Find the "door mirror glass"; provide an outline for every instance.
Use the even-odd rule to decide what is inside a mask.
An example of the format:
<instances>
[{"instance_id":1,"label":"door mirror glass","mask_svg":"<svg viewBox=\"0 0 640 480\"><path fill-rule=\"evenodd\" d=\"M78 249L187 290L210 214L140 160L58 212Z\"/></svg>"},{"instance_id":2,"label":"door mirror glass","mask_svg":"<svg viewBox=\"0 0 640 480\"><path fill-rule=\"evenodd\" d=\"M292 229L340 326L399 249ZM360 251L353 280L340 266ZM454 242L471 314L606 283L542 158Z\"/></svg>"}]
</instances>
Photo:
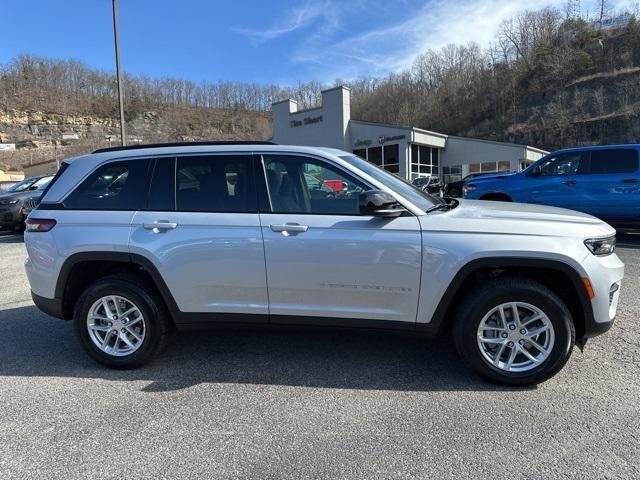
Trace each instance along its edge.
<instances>
[{"instance_id":1,"label":"door mirror glass","mask_svg":"<svg viewBox=\"0 0 640 480\"><path fill-rule=\"evenodd\" d=\"M360 194L359 199L359 207L361 215L366 215L386 217L397 217L406 211L397 201L394 197L386 192L379 190L369 190Z\"/></svg>"}]
</instances>

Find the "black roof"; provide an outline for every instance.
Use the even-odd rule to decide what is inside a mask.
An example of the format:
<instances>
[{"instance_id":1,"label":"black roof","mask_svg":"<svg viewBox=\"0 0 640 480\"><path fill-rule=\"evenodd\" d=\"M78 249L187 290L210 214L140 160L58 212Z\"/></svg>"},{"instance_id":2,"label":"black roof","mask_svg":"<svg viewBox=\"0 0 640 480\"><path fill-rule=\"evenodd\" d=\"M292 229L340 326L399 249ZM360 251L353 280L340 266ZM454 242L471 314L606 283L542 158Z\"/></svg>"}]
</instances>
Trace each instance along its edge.
<instances>
[{"instance_id":1,"label":"black roof","mask_svg":"<svg viewBox=\"0 0 640 480\"><path fill-rule=\"evenodd\" d=\"M100 153L117 151L164 147L198 146L232 145L274 145L274 142L264 141L198 141L194 142L183 142L167 143L147 144L143 144L126 146L122 146L103 148L95 150L91 153Z\"/></svg>"}]
</instances>

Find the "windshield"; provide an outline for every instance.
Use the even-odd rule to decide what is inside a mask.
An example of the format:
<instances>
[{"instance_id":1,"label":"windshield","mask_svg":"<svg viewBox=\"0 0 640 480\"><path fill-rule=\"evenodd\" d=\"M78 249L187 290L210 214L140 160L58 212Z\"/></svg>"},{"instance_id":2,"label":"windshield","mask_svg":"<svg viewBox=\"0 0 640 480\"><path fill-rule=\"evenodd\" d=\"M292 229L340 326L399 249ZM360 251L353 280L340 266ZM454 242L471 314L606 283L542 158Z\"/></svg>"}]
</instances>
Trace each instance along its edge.
<instances>
[{"instance_id":1,"label":"windshield","mask_svg":"<svg viewBox=\"0 0 640 480\"><path fill-rule=\"evenodd\" d=\"M30 177L10 187L5 191L10 192L21 192L27 190L32 183L34 183L34 178Z\"/></svg>"},{"instance_id":2,"label":"windshield","mask_svg":"<svg viewBox=\"0 0 640 480\"><path fill-rule=\"evenodd\" d=\"M36 187L38 189L36 190L41 190L45 188L49 183L52 180L53 176L46 176L48 177L43 177L33 183L32 187Z\"/></svg>"},{"instance_id":3,"label":"windshield","mask_svg":"<svg viewBox=\"0 0 640 480\"><path fill-rule=\"evenodd\" d=\"M414 186L408 182L386 171L374 164L354 155L347 155L338 157L358 168L373 178L399 194L421 209L425 210L437 204L441 203L438 199Z\"/></svg>"}]
</instances>

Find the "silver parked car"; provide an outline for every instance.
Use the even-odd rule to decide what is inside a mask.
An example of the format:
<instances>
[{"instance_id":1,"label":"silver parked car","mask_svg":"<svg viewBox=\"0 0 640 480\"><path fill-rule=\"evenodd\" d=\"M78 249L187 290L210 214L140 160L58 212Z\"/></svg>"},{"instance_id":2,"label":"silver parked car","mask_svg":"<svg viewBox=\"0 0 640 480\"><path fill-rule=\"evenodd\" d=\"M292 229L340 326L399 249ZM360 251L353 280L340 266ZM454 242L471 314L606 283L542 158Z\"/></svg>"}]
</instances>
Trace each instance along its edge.
<instances>
[{"instance_id":1,"label":"silver parked car","mask_svg":"<svg viewBox=\"0 0 640 480\"><path fill-rule=\"evenodd\" d=\"M263 144L228 143L111 148L64 162L56 178L26 222L27 272L36 306L52 315L73 321L81 343L92 358L112 367L139 367L157 353L171 330L223 324L315 325L399 329L432 335L452 331L459 354L478 372L489 380L515 385L532 385L553 376L567 361L575 344L583 346L589 337L605 332L614 322L624 266L615 254L615 231L607 224L589 215L562 209L523 204L437 199L355 155L335 149Z\"/></svg>"}]
</instances>

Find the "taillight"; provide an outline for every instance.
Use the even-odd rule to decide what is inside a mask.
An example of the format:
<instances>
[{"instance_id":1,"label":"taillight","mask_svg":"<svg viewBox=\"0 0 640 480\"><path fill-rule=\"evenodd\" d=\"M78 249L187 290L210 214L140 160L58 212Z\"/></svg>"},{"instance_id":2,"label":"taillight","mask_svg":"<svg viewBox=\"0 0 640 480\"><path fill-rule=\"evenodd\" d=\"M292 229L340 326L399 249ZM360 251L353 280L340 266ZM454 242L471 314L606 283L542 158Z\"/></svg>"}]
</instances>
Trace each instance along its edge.
<instances>
[{"instance_id":1,"label":"taillight","mask_svg":"<svg viewBox=\"0 0 640 480\"><path fill-rule=\"evenodd\" d=\"M51 230L56 224L56 220L52 219L31 218L27 218L25 222L26 226L26 230L32 232L47 232Z\"/></svg>"}]
</instances>

